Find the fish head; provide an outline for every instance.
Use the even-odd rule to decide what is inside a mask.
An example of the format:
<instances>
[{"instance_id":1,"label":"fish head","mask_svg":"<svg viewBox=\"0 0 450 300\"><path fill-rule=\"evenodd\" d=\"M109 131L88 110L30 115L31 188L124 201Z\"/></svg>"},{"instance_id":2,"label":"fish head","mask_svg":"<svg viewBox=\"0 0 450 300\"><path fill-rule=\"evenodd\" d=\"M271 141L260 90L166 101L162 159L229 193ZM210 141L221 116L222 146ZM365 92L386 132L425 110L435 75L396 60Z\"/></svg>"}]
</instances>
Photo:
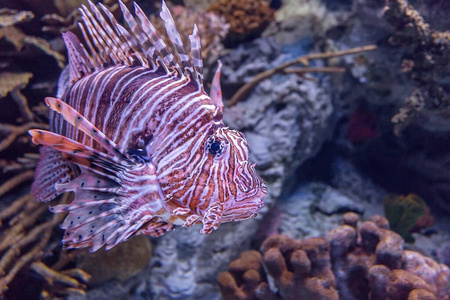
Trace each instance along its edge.
<instances>
[{"instance_id":1,"label":"fish head","mask_svg":"<svg viewBox=\"0 0 450 300\"><path fill-rule=\"evenodd\" d=\"M215 188L217 197L219 197L219 202L223 203L223 212L221 221L226 222L244 220L255 217L263 205L263 197L267 194L266 187L263 181L256 171L255 166L257 166L249 161L249 155L248 144L243 133L225 127L221 127L216 130L214 134L210 136L206 143L206 153L213 159L212 166L215 171L210 173L217 178L209 181L216 186Z\"/></svg>"}]
</instances>

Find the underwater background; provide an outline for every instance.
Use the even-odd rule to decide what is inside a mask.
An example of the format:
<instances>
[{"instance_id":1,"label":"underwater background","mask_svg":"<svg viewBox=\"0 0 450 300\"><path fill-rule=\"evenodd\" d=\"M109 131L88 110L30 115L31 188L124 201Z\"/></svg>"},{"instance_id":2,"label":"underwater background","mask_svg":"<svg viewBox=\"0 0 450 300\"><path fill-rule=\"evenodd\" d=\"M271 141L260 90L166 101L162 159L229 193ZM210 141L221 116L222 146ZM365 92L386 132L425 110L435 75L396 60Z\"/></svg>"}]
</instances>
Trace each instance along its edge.
<instances>
[{"instance_id":1,"label":"underwater background","mask_svg":"<svg viewBox=\"0 0 450 300\"><path fill-rule=\"evenodd\" d=\"M199 234L200 226L176 229L159 238L136 236L108 251L63 250L61 244L63 232L59 227L65 215L49 213L47 204L34 201L30 188L39 154L27 131L32 128L48 129L48 112L43 98L56 95L61 72L68 63L61 33L69 30L80 36L78 7L87 2L80 0L0 0L0 299L397 299L450 299L450 19L450 1L442 0L179 0L167 2L182 37L187 38L196 22L200 32L205 70L205 86L208 91L219 58L223 64L221 81L224 97L224 120L227 125L244 133L249 145L251 158L268 189L264 207L255 219L225 224L209 235ZM137 1L160 33L165 31L159 16L160 1ZM103 0L103 4L119 19L120 10L115 0ZM70 201L70 194L50 203ZM123 1L131 9L133 1Z\"/></svg>"}]
</instances>

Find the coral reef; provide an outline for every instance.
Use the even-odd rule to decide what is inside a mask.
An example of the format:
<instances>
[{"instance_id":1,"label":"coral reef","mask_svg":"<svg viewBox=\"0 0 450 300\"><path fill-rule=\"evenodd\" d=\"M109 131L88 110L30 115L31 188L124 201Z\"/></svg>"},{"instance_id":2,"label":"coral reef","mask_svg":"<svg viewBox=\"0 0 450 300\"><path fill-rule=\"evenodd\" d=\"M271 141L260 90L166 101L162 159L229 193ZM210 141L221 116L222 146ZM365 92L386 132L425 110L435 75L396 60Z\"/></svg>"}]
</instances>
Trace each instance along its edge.
<instances>
[{"instance_id":1,"label":"coral reef","mask_svg":"<svg viewBox=\"0 0 450 300\"><path fill-rule=\"evenodd\" d=\"M416 232L433 225L434 220L430 213L429 208L423 199L417 195L411 194L404 196L390 194L385 197L384 204L385 215L388 220L393 231L401 235L406 242L414 242L414 238L412 237L411 232Z\"/></svg>"},{"instance_id":2,"label":"coral reef","mask_svg":"<svg viewBox=\"0 0 450 300\"><path fill-rule=\"evenodd\" d=\"M215 12L224 17L226 21L230 26L229 32L225 40L226 46L234 46L243 41L247 41L259 37L264 30L274 19L274 10L270 7L268 2L264 0L219 0L212 4L208 10L209 11Z\"/></svg>"},{"instance_id":3,"label":"coral reef","mask_svg":"<svg viewBox=\"0 0 450 300\"><path fill-rule=\"evenodd\" d=\"M2 49L0 53L3 57L19 56L19 52L21 57L27 54L35 57L39 55L33 51L36 48L48 55L53 56L60 68L63 68L65 64L65 57L56 51L53 50L50 45L45 39L27 34L16 26L17 25L23 22L28 22L34 18L34 15L28 11L21 11L5 8L0 10L0 16L2 19L0 26L0 45ZM8 67L13 63L6 61L1 67L3 68Z\"/></svg>"},{"instance_id":4,"label":"coral reef","mask_svg":"<svg viewBox=\"0 0 450 300\"><path fill-rule=\"evenodd\" d=\"M375 300L388 299L406 300L421 299L449 299L450 268L419 253L403 249L403 240L399 235L388 229L389 224L386 219L378 215L372 217L358 228L358 215L354 213L346 213L343 218L344 224L330 231L325 238L309 238L302 241L295 240L287 236L277 235L268 238L261 246L261 254L255 250L242 253L239 259L229 264L228 271L220 274L218 280L224 299L304 299L371 299Z\"/></svg>"},{"instance_id":5,"label":"coral reef","mask_svg":"<svg viewBox=\"0 0 450 300\"><path fill-rule=\"evenodd\" d=\"M311 60L320 59L326 59L368 51L376 49L376 46L372 45L341 51L309 54L301 56L295 59L284 63L276 67L260 73L238 90L233 97L228 103L230 106L235 104L245 98L254 87L260 82L277 74L286 74L290 73L303 74L313 72L343 72L344 70L340 68L327 67L305 68L291 68L293 65L300 64L307 66L309 65Z\"/></svg>"},{"instance_id":6,"label":"coral reef","mask_svg":"<svg viewBox=\"0 0 450 300\"><path fill-rule=\"evenodd\" d=\"M420 112L426 112L445 126L450 116L450 98L448 94L445 90L445 85L442 81L443 76L447 73L450 66L450 31L441 32L431 29L420 14L405 0L389 0L385 9L384 17L395 29L394 34L390 37L389 42L395 47L402 47L405 51L402 64L402 71L406 73L414 82L415 88L407 99L404 105L396 115L391 119L395 124L395 133L399 135L402 130L411 120L416 115Z\"/></svg>"}]
</instances>

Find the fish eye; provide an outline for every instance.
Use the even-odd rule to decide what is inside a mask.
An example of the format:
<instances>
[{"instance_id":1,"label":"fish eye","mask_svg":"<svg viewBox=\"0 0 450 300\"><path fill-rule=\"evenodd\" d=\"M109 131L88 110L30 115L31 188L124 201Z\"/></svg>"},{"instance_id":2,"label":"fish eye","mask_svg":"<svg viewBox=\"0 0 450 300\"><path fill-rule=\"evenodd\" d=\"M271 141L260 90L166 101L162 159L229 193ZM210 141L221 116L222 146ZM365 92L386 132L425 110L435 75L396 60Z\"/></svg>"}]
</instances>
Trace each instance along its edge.
<instances>
[{"instance_id":1,"label":"fish eye","mask_svg":"<svg viewBox=\"0 0 450 300\"><path fill-rule=\"evenodd\" d=\"M225 150L225 142L218 140L213 137L212 137L208 140L207 145L207 151L215 157L219 157Z\"/></svg>"}]
</instances>

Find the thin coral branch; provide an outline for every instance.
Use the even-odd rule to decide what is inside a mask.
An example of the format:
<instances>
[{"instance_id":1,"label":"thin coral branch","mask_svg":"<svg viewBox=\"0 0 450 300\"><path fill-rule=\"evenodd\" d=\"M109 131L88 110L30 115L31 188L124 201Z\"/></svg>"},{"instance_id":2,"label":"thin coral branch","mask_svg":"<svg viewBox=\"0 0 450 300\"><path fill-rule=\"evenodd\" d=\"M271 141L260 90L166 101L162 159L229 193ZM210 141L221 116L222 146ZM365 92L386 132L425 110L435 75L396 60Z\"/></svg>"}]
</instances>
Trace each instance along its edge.
<instances>
[{"instance_id":1,"label":"thin coral branch","mask_svg":"<svg viewBox=\"0 0 450 300\"><path fill-rule=\"evenodd\" d=\"M63 250L60 254L57 262L51 266L52 269L57 271L60 270L69 263L73 261L75 258L77 254L77 251L73 251ZM58 247L60 244L61 243L58 243Z\"/></svg>"},{"instance_id":2,"label":"thin coral branch","mask_svg":"<svg viewBox=\"0 0 450 300\"><path fill-rule=\"evenodd\" d=\"M308 66L310 60L319 59L324 59L348 55L360 53L366 51L376 50L376 45L366 45L368 46L359 47L345 50L341 51L321 53L316 53L304 55L283 64L279 66L263 72L255 76L251 81L247 83L238 90L226 105L232 106L241 101L255 88L257 84L266 79L271 77L276 74L285 73L288 67L298 64L302 64ZM335 73L335 70L331 71Z\"/></svg>"},{"instance_id":3,"label":"thin coral branch","mask_svg":"<svg viewBox=\"0 0 450 300\"><path fill-rule=\"evenodd\" d=\"M0 251L2 251L13 245L21 246L21 243L18 242L23 239L22 235L24 230L26 229L28 225L34 224L41 214L47 210L45 206L41 206L34 210L32 214L29 215L21 214L17 216L11 221L15 222L9 222L15 225L4 232L0 241Z\"/></svg>"},{"instance_id":4,"label":"thin coral branch","mask_svg":"<svg viewBox=\"0 0 450 300\"><path fill-rule=\"evenodd\" d=\"M341 67L306 67L302 68L289 68L282 71L282 73L286 74L293 73L297 74L312 73L341 73L345 72L346 69Z\"/></svg>"},{"instance_id":5,"label":"thin coral branch","mask_svg":"<svg viewBox=\"0 0 450 300\"><path fill-rule=\"evenodd\" d=\"M12 161L4 160L0 161L0 168L3 172L4 174L9 172L18 171L24 171L32 169L35 169L39 161L40 157L41 156L37 153L26 153L25 152L24 157L21 157L17 158L17 161Z\"/></svg>"},{"instance_id":6,"label":"thin coral branch","mask_svg":"<svg viewBox=\"0 0 450 300\"><path fill-rule=\"evenodd\" d=\"M16 187L25 182L34 178L34 171L30 171L32 170L26 172L19 174L12 178L7 181L0 186L0 197L4 195Z\"/></svg>"},{"instance_id":7,"label":"thin coral branch","mask_svg":"<svg viewBox=\"0 0 450 300\"><path fill-rule=\"evenodd\" d=\"M8 285L20 270L26 265L30 262L34 260L38 260L42 257L44 253L43 249L48 242L51 236L51 231L47 231L40 239L37 245L34 246L29 252L18 259L14 265L4 277L0 277L0 296L8 289Z\"/></svg>"},{"instance_id":8,"label":"thin coral branch","mask_svg":"<svg viewBox=\"0 0 450 300\"><path fill-rule=\"evenodd\" d=\"M32 269L43 277L50 285L54 285L56 283L62 283L70 287L75 288L81 288L85 286L77 280L72 277L74 275L79 276L84 279L89 279L90 275L83 271L79 269L72 269L71 272L65 271L66 273L59 272L55 271L47 266L41 262L36 262L31 265L31 269Z\"/></svg>"},{"instance_id":9,"label":"thin coral branch","mask_svg":"<svg viewBox=\"0 0 450 300\"><path fill-rule=\"evenodd\" d=\"M14 201L10 206L0 211L0 226L2 226L2 222L6 219L17 213L25 206L27 202L31 200L34 197L30 194L27 194L23 196Z\"/></svg>"},{"instance_id":10,"label":"thin coral branch","mask_svg":"<svg viewBox=\"0 0 450 300\"><path fill-rule=\"evenodd\" d=\"M31 262L35 263L39 262L44 252L48 251L48 246L52 231L55 225L61 222L65 215L61 214L54 215L51 219L43 223L33 226L38 223L38 219L47 211L47 205L33 201L33 196L28 194L18 200L19 204L14 203L4 212L0 216L6 219L17 213L9 222L11 227L6 230L2 235L0 242L0 251L7 251L1 255L0 264L0 298L3 292L7 290L7 286L18 272L27 264ZM22 255L22 251L35 242L37 242L31 251ZM62 203L69 201L69 195L62 196ZM86 286L77 286L76 288L83 290ZM82 273L81 280L85 278L84 274ZM64 276L70 276L70 273Z\"/></svg>"},{"instance_id":11,"label":"thin coral branch","mask_svg":"<svg viewBox=\"0 0 450 300\"><path fill-rule=\"evenodd\" d=\"M18 126L7 124L1 124L0 122L0 133L2 133L8 135L4 139L0 141L0 152L8 148L17 138L19 136L24 134L29 130L33 128L45 129L49 129L47 124L32 122L30 122L25 124Z\"/></svg>"},{"instance_id":12,"label":"thin coral branch","mask_svg":"<svg viewBox=\"0 0 450 300\"><path fill-rule=\"evenodd\" d=\"M13 98L18 106L20 113L21 111L22 117L26 120L24 121L30 122L32 121L34 117L33 113L29 107L28 102L26 98L21 92L19 89L16 89L11 92L12 99Z\"/></svg>"}]
</instances>

